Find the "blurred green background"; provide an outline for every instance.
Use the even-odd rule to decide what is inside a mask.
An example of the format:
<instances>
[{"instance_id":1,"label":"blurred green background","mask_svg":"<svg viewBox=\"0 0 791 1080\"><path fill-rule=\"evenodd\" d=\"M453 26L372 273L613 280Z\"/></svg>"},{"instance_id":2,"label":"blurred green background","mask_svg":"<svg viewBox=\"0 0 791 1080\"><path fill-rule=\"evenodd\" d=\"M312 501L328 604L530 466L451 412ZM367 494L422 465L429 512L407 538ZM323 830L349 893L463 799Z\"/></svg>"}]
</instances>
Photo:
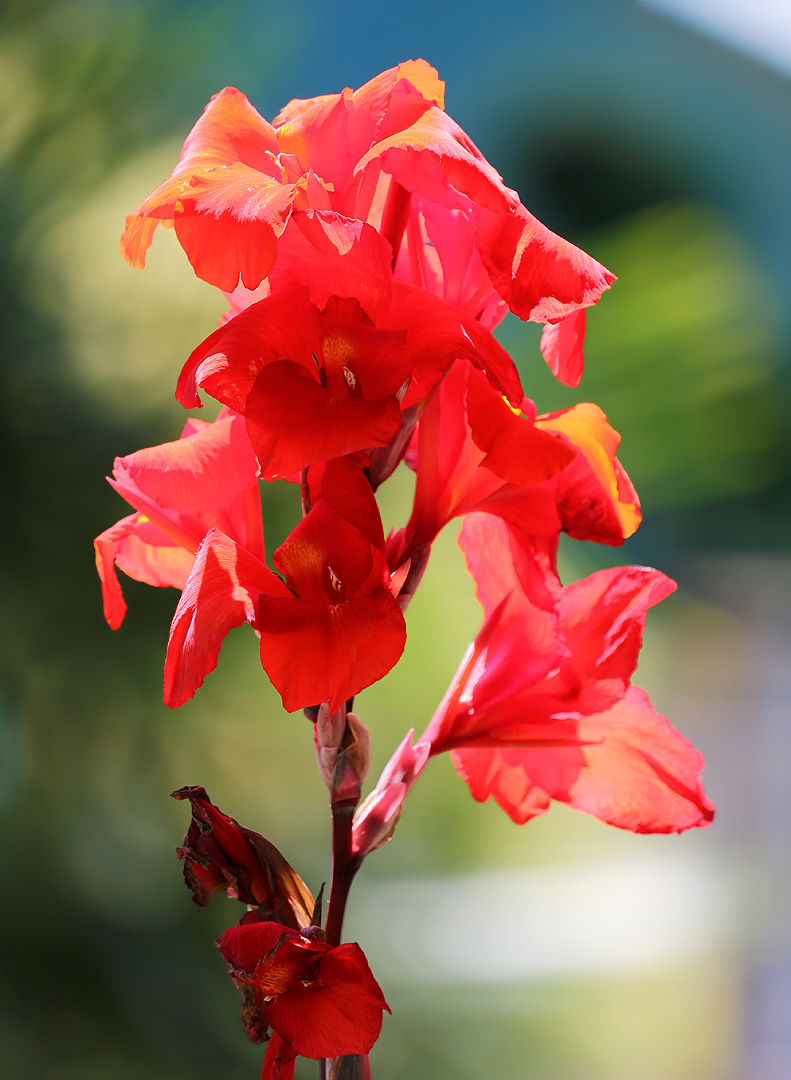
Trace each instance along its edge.
<instances>
[{"instance_id":1,"label":"blurred green background","mask_svg":"<svg viewBox=\"0 0 791 1080\"><path fill-rule=\"evenodd\" d=\"M0 691L1 938L0 1051L4 1076L65 1080L256 1077L262 1055L240 1032L237 999L212 940L239 915L230 900L201 911L190 903L173 850L187 827L186 807L167 798L172 788L201 783L223 810L273 839L315 890L328 873L328 817L305 718L284 715L258 664L255 637L241 628L225 641L219 666L194 701L172 713L161 704L162 661L177 594L123 581L131 612L118 634L104 625L90 541L127 510L103 479L115 456L178 436L185 419L171 392L184 357L213 328L223 300L194 277L172 234L158 234L145 273L129 270L116 251L124 217L170 172L186 133L216 89L237 84L270 119L287 100L357 85L406 57L425 56L447 81L447 107L538 217L604 262L620 279L589 317L586 377L574 393L553 382L538 353L538 328L508 320L501 330L541 411L593 399L623 436L621 457L643 499L645 523L622 551L568 544L561 553L566 581L615 562L650 563L679 578L680 592L651 615L638 683L707 756L706 787L720 807L713 829L679 837L633 837L562 809L519 829L493 805L476 805L448 761L436 761L413 793L394 842L368 861L352 895L346 936L362 943L393 1009L373 1056L374 1076L514 1080L785 1080L791 1073L791 977L789 753L789 477L791 49L767 2L722 4L732 23L679 23L662 9L622 0L423 5L410 0L385 8L307 0L296 11L269 3L159 0L6 0L0 13L0 286L3 344L2 687ZM426 724L480 618L452 533L442 536L409 617L408 651L396 670L357 700L373 735L374 777L407 728ZM297 513L293 491L273 486L264 505L269 551ZM384 488L386 526L403 521L410 499L406 475Z\"/></svg>"}]
</instances>

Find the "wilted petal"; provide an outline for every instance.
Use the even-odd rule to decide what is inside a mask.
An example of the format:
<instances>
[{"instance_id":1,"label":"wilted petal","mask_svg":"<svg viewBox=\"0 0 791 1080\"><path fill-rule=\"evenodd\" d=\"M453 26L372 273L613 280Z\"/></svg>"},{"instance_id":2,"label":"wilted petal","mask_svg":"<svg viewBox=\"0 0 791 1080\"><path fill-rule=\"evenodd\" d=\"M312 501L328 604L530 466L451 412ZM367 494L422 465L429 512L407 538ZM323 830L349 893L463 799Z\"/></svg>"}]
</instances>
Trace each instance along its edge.
<instances>
[{"instance_id":1,"label":"wilted petal","mask_svg":"<svg viewBox=\"0 0 791 1080\"><path fill-rule=\"evenodd\" d=\"M301 878L274 845L258 833L243 827L211 803L204 788L197 786L183 788L172 793L173 799L189 799L192 810L192 819L183 843L177 850L178 857L184 860L184 876L196 903L203 906L219 891L233 893L241 902L257 909L256 915L298 930L309 923L314 905L313 898Z\"/></svg>"}]
</instances>

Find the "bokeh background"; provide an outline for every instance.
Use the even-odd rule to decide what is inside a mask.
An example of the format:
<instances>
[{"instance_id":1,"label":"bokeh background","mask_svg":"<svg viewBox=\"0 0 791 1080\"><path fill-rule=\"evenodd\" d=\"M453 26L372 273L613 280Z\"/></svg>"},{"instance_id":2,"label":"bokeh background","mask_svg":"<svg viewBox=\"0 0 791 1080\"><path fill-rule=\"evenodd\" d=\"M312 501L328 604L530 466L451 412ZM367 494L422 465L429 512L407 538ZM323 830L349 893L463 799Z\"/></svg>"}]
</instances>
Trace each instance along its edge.
<instances>
[{"instance_id":1,"label":"bokeh background","mask_svg":"<svg viewBox=\"0 0 791 1080\"><path fill-rule=\"evenodd\" d=\"M433 4L215 2L211 0L5 0L0 16L0 318L2 322L2 688L0 692L0 1054L4 1076L61 1080L190 1080L257 1076L262 1053L240 1033L237 998L212 940L239 912L222 898L203 911L190 903L173 850L187 826L187 808L167 798L172 788L201 782L221 808L277 842L315 891L328 872L328 816L304 717L284 715L258 664L254 635L240 628L224 644L219 666L194 701L171 713L161 703L161 669L176 593L125 582L130 615L115 635L104 624L90 541L127 510L103 479L115 456L178 436L185 417L171 393L184 356L214 327L223 300L194 277L172 234L158 234L145 273L128 269L116 251L123 219L171 169L186 133L214 91L236 84L268 118L288 100L355 86L406 57L425 56L447 81L447 107L536 215L609 266L620 279L590 316L586 375L578 392L556 385L539 356L537 328L508 319L501 330L541 411L593 399L623 434L621 457L644 500L645 524L622 551L568 543L561 554L566 581L619 561L654 564L679 579L680 592L651 614L638 682L707 756L706 787L720 808L712 829L676 837L633 837L561 808L519 829L494 806L475 804L447 761L437 761L413 793L394 842L369 860L354 890L346 936L362 942L393 1009L373 1056L376 1079L498 1076L502 1080L786 1080L791 1073L789 614L791 290L791 22L780 1L574 0ZM396 671L357 700L373 735L375 775L408 726L426 723L480 619L452 532L442 537L410 615L407 653ZM294 492L274 486L264 505L269 551L290 528ZM387 525L404 519L410 497L406 475L385 488Z\"/></svg>"}]
</instances>

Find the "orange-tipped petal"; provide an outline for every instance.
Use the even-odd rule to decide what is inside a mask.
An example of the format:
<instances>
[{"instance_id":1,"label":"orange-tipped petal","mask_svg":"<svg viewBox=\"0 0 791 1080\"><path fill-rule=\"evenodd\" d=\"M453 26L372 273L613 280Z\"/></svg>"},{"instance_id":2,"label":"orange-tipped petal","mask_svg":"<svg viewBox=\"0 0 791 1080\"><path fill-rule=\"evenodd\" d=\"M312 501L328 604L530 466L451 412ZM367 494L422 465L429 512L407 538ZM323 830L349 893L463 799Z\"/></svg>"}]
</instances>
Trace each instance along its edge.
<instances>
[{"instance_id":1,"label":"orange-tipped petal","mask_svg":"<svg viewBox=\"0 0 791 1080\"><path fill-rule=\"evenodd\" d=\"M640 503L636 492L616 455L621 436L607 423L607 418L598 406L590 403L580 403L572 408L536 418L536 426L545 431L557 433L578 451L577 458L559 479L559 510L565 531L574 538L618 545L634 533L641 521Z\"/></svg>"}]
</instances>

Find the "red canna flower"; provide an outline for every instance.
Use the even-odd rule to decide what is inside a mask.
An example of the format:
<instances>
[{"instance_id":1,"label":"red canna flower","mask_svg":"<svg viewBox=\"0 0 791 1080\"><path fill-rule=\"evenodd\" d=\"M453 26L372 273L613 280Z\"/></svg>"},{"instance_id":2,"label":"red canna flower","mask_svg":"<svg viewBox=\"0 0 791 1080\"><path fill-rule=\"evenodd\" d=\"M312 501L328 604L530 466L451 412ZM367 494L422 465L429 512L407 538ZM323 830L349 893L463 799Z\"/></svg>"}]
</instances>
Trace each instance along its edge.
<instances>
[{"instance_id":1,"label":"red canna flower","mask_svg":"<svg viewBox=\"0 0 791 1080\"><path fill-rule=\"evenodd\" d=\"M565 588L549 579L542 597L554 597L552 604L541 606L531 599L531 577L538 573L550 578L501 520L475 514L464 523L460 540L486 616L483 628L466 655L440 708L420 741L430 745L432 755L448 750L476 800L493 797L515 822L524 822L548 809L552 798L594 815L605 822L637 832L675 832L710 823L715 809L700 785L703 758L651 705L645 692L629 684L639 652L647 609L675 590L675 584L659 572L636 566L600 571Z\"/></svg>"},{"instance_id":2,"label":"red canna flower","mask_svg":"<svg viewBox=\"0 0 791 1080\"><path fill-rule=\"evenodd\" d=\"M289 103L271 125L261 117L241 92L229 87L214 96L189 135L174 173L127 219L120 251L132 265L142 266L158 222L173 222L177 236L199 277L231 293L240 281L248 289L254 289L267 275L275 259L278 242L294 209L332 210L348 218L366 219L376 188L378 169L370 170L366 177L355 175L355 165L379 138L407 125L436 102L442 102L443 86L432 68L422 61L408 62L379 75L357 91Z\"/></svg>"},{"instance_id":3,"label":"red canna flower","mask_svg":"<svg viewBox=\"0 0 791 1080\"><path fill-rule=\"evenodd\" d=\"M389 588L381 520L371 488L359 468L347 458L326 463L315 486L320 494L312 509L274 554L273 564L283 577L276 576L266 565L217 529L207 534L200 547L172 623L165 669L165 703L177 707L191 696L216 664L224 634L245 620L259 633L261 662L289 712L326 701L333 714L349 698L387 673L403 652L406 634L403 615Z\"/></svg>"},{"instance_id":4,"label":"red canna flower","mask_svg":"<svg viewBox=\"0 0 791 1080\"><path fill-rule=\"evenodd\" d=\"M380 1034L383 1011L390 1009L360 947L352 942L331 947L323 938L323 934L316 926L297 932L272 922L256 922L230 928L219 937L217 944L235 983L252 988L266 1003L266 1020L273 1030L264 1065L263 1077L285 1077L293 1075L293 1058L298 1055L313 1058L329 1058L349 1054L367 1054Z\"/></svg>"},{"instance_id":5,"label":"red canna flower","mask_svg":"<svg viewBox=\"0 0 791 1080\"><path fill-rule=\"evenodd\" d=\"M115 571L117 565L129 576L156 586L183 588L191 570L199 544L209 530L217 527L236 540L256 558L263 560L264 548L257 463L245 431L244 419L223 408L214 424L195 419L187 420L180 440L142 450L115 460L111 484L137 511L121 520L94 540L96 563L102 586L105 618L114 630L122 624L127 609Z\"/></svg>"},{"instance_id":6,"label":"red canna flower","mask_svg":"<svg viewBox=\"0 0 791 1080\"><path fill-rule=\"evenodd\" d=\"M274 554L274 564L285 580L273 573L265 563L256 461L246 435L243 418L225 409L213 425L190 419L180 440L116 459L112 485L138 510L95 539L96 561L102 584L106 619L116 629L127 611L115 573L116 563L132 577L157 585L173 585L183 590L171 628L165 664L164 701L173 708L186 702L216 665L222 642L231 628L248 621L261 637L261 661L289 711L328 700L334 713L345 700L383 676L397 662L406 641L403 615L391 592L381 521L373 493L361 470L348 460L337 460L314 472L315 507Z\"/></svg>"},{"instance_id":7,"label":"red canna flower","mask_svg":"<svg viewBox=\"0 0 791 1080\"><path fill-rule=\"evenodd\" d=\"M198 386L244 415L265 478L273 479L334 457L390 445L402 421L402 413L425 398L454 361L464 357L483 370L496 389L517 403L522 397L521 383L511 358L477 320L425 290L392 279L387 242L369 226L358 223L356 237L341 257L327 238L330 222L321 214L301 214L299 235L304 246L299 259L279 262L272 276L273 292L226 322L192 353L179 378L177 397L187 407L199 406Z\"/></svg>"},{"instance_id":8,"label":"red canna flower","mask_svg":"<svg viewBox=\"0 0 791 1080\"><path fill-rule=\"evenodd\" d=\"M459 211L467 220L477 253L496 294L521 318L563 326L547 340L548 360L560 378L573 378L580 363L583 322L574 320L572 335L561 322L596 301L615 278L591 257L547 229L525 208L466 135L443 111L444 86L434 69L420 59L385 71L357 90L291 103L269 125L238 90L227 88L213 98L188 137L174 172L127 220L120 248L131 265L142 266L157 223L170 221L198 276L232 294L239 284L251 291L269 274L296 211L310 208L350 219L372 222L390 242L396 258L405 230L411 237L411 281L423 288L431 287L416 252L417 237L430 220ZM497 304L466 289L465 283L449 285L446 277L444 289L496 319Z\"/></svg>"}]
</instances>

